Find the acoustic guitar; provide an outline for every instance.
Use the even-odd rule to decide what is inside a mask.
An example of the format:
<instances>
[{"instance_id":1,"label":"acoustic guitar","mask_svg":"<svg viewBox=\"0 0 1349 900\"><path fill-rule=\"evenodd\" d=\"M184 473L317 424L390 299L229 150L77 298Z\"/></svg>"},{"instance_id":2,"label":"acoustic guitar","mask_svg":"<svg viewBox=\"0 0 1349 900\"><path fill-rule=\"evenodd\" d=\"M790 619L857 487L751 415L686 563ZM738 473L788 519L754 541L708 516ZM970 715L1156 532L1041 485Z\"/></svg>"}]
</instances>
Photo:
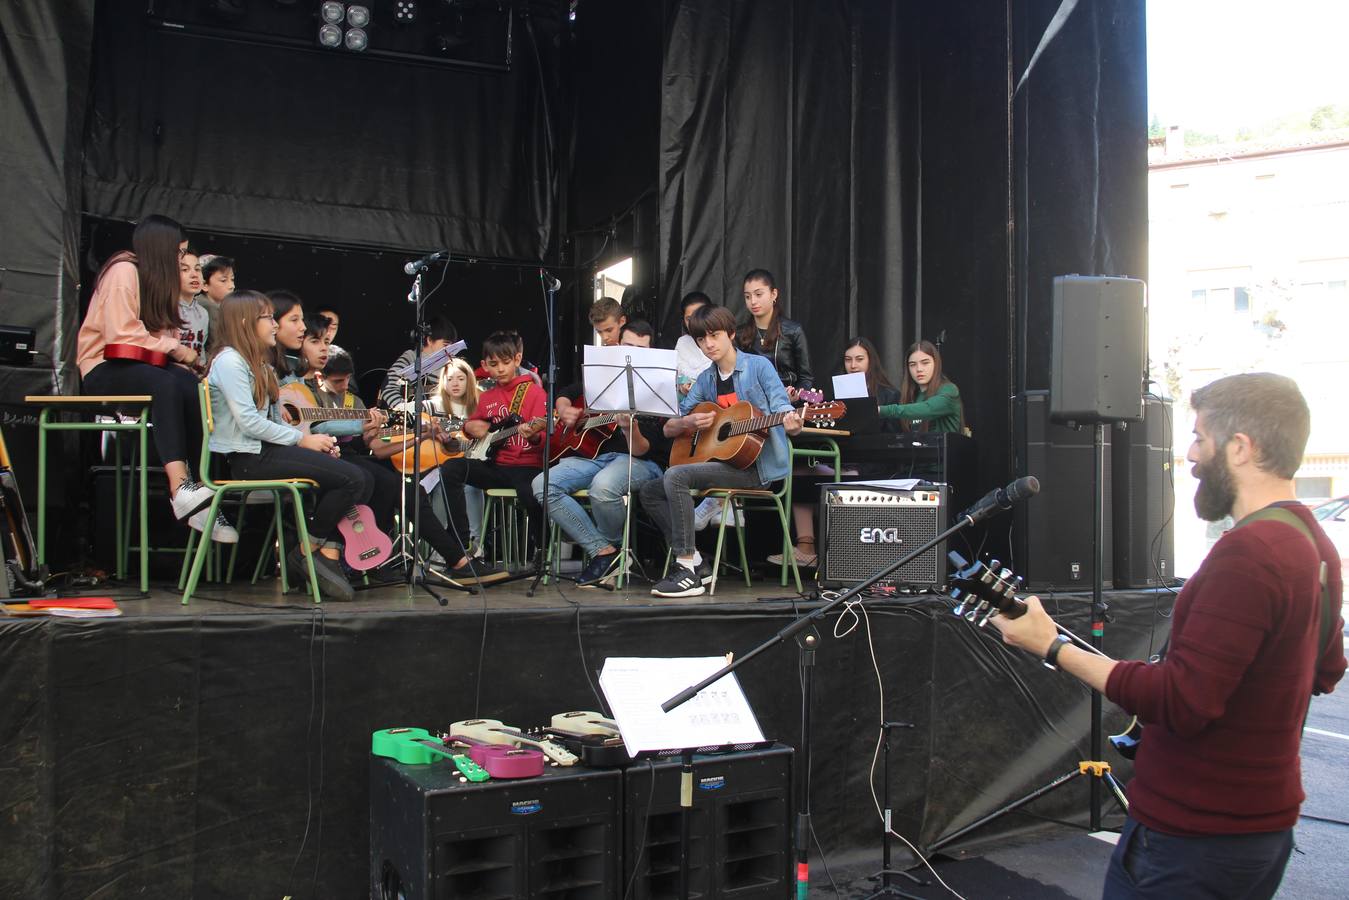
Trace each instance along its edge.
<instances>
[{"instance_id":1,"label":"acoustic guitar","mask_svg":"<svg viewBox=\"0 0 1349 900\"><path fill-rule=\"evenodd\" d=\"M415 437L411 430L410 413L400 412L392 414L401 417L399 422L381 429L378 436L382 441L400 443L404 448L390 457L390 461L403 475L411 475L418 471L426 473L451 459L462 457L471 444L460 431L451 431L449 443L442 443L429 436L432 423L439 423L443 429L452 417L421 414L423 439L414 445Z\"/></svg>"},{"instance_id":2,"label":"acoustic guitar","mask_svg":"<svg viewBox=\"0 0 1349 900\"><path fill-rule=\"evenodd\" d=\"M710 426L677 438L672 447L669 462L670 466L713 461L720 461L744 470L756 461L766 440L765 431L782 423L788 412L765 415L743 400L723 409L714 402L702 402L693 408L692 413L712 413L717 417ZM829 428L846 413L846 405L840 401L819 404L807 404L796 411L804 422Z\"/></svg>"},{"instance_id":3,"label":"acoustic guitar","mask_svg":"<svg viewBox=\"0 0 1349 900\"><path fill-rule=\"evenodd\" d=\"M298 428L306 435L311 434L311 425L317 422L358 420L367 422L372 416L373 411L369 409L325 408L318 406L309 387L301 382L292 382L280 388L278 403L287 414L291 424Z\"/></svg>"},{"instance_id":4,"label":"acoustic guitar","mask_svg":"<svg viewBox=\"0 0 1349 900\"><path fill-rule=\"evenodd\" d=\"M550 465L568 456L578 456L593 460L598 454L602 446L617 430L619 418L627 413L584 413L571 427L559 423L550 437Z\"/></svg>"}]
</instances>

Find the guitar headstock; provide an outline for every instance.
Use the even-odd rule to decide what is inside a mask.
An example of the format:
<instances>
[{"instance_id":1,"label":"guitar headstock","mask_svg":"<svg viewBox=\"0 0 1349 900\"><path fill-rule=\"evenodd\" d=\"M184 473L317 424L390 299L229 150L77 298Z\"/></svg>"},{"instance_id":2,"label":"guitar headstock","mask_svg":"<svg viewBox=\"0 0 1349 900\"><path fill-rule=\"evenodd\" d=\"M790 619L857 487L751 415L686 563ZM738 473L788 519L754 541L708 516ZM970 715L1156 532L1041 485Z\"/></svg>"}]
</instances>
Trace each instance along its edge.
<instances>
[{"instance_id":1,"label":"guitar headstock","mask_svg":"<svg viewBox=\"0 0 1349 900\"><path fill-rule=\"evenodd\" d=\"M801 402L807 404L816 404L824 401L824 394L820 391L813 389L799 389L796 395L796 399Z\"/></svg>"},{"instance_id":2,"label":"guitar headstock","mask_svg":"<svg viewBox=\"0 0 1349 900\"><path fill-rule=\"evenodd\" d=\"M832 427L846 414L847 408L843 402L837 401L803 406L799 411L802 420L818 427Z\"/></svg>"},{"instance_id":3,"label":"guitar headstock","mask_svg":"<svg viewBox=\"0 0 1349 900\"><path fill-rule=\"evenodd\" d=\"M952 612L982 628L996 614L1016 618L1025 613L1025 604L1016 595L1024 580L994 559L986 565L978 560L968 563L957 551L950 551L948 558L957 571L951 580L949 596L958 603Z\"/></svg>"}]
</instances>

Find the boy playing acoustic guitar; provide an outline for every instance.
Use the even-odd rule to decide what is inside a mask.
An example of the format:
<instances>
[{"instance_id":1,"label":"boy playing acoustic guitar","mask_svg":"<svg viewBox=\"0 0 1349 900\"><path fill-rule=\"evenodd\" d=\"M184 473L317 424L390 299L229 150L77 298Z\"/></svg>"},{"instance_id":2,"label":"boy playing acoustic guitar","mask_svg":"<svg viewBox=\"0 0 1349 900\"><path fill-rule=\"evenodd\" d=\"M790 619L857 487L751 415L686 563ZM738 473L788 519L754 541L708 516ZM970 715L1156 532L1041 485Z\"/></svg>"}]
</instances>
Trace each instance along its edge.
<instances>
[{"instance_id":1,"label":"boy playing acoustic guitar","mask_svg":"<svg viewBox=\"0 0 1349 900\"><path fill-rule=\"evenodd\" d=\"M710 566L704 563L694 544L694 505L689 489L716 488L761 489L788 476L788 444L786 436L799 433L803 422L793 410L785 389L771 361L763 357L735 350L735 317L724 307L702 306L691 315L686 328L704 355L714 364L701 372L680 405L682 416L665 421L664 435L674 439L711 425L717 416L711 412L692 412L699 403L712 402L724 408L746 400L761 413L785 413L781 426L769 428L763 448L754 463L742 469L721 461L700 462L671 466L662 478L645 483L640 490L642 504L666 538L676 557L666 578L651 589L654 596L681 597L702 595L712 575Z\"/></svg>"}]
</instances>

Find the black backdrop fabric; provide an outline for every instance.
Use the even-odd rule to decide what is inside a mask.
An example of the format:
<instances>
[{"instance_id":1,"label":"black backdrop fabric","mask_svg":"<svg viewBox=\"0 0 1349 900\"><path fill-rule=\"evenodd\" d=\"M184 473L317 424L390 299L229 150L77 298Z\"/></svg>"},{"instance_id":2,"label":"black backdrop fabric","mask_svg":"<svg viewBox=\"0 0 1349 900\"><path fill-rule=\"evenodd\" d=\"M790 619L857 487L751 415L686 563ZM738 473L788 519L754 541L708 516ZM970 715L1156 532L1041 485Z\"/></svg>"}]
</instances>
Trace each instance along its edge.
<instances>
[{"instance_id":1,"label":"black backdrop fabric","mask_svg":"<svg viewBox=\"0 0 1349 900\"><path fill-rule=\"evenodd\" d=\"M541 260L552 238L553 208L548 126L543 90L556 91L556 54L547 20L535 20L542 70L537 65L527 30L518 29L513 70L503 74L392 64L347 53L306 51L203 38L146 27L143 0L107 0L99 3L93 99L85 171L86 210L110 218L136 219L148 212L164 213L196 228L388 248L446 248L469 256L524 260Z\"/></svg>"}]
</instances>

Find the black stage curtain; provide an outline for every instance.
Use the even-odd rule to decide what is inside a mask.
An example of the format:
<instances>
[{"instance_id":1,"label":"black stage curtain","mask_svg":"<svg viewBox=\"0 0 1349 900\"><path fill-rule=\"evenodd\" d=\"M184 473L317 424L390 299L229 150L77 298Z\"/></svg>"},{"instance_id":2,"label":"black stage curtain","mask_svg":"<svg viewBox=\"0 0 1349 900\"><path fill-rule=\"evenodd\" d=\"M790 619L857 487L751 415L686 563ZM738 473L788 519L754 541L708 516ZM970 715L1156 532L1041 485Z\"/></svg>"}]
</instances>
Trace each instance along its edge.
<instances>
[{"instance_id":1,"label":"black stage curtain","mask_svg":"<svg viewBox=\"0 0 1349 900\"><path fill-rule=\"evenodd\" d=\"M146 26L143 0L106 0L99 4L93 99L84 182L88 213L131 220L153 211L170 215L192 228L384 248L446 248L465 256L538 261L549 247L553 220L552 161L556 140L545 117L545 94L556 89L555 23L534 19L541 73L529 31L517 23L512 71L488 74L389 63L336 52L327 53L231 42L162 31Z\"/></svg>"},{"instance_id":2,"label":"black stage curtain","mask_svg":"<svg viewBox=\"0 0 1349 900\"><path fill-rule=\"evenodd\" d=\"M553 712L600 706L588 683L609 656L743 653L784 626L793 612L787 603L495 610L485 625L468 600L447 612L394 599L385 612L344 613L327 608L127 617L100 621L0 620L0 754L6 760L0 833L0 895L11 897L355 897L366 879L368 834L367 758L371 731L400 724L438 728L480 714L524 726L545 723ZM817 836L832 860L861 851L878 855L880 828L868 783L878 724L882 719L914 724L894 733L891 767L896 829L923 847L1069 770L1088 755L1088 690L950 615L942 602L867 604L881 682L878 687L866 628L826 622L815 669L813 807ZM796 647L780 646L744 668L739 676L767 736L796 745L800 699ZM1104 649L1118 658L1142 658L1165 637L1152 632L1155 597L1116 593ZM1086 821L1087 788L1082 782L1034 803L1032 814ZM1089 607L1082 597L1050 598L1063 623L1085 634ZM1028 827L1037 819L1010 815L965 840L964 844ZM1120 727L1124 717L1111 707L1106 726Z\"/></svg>"}]
</instances>

